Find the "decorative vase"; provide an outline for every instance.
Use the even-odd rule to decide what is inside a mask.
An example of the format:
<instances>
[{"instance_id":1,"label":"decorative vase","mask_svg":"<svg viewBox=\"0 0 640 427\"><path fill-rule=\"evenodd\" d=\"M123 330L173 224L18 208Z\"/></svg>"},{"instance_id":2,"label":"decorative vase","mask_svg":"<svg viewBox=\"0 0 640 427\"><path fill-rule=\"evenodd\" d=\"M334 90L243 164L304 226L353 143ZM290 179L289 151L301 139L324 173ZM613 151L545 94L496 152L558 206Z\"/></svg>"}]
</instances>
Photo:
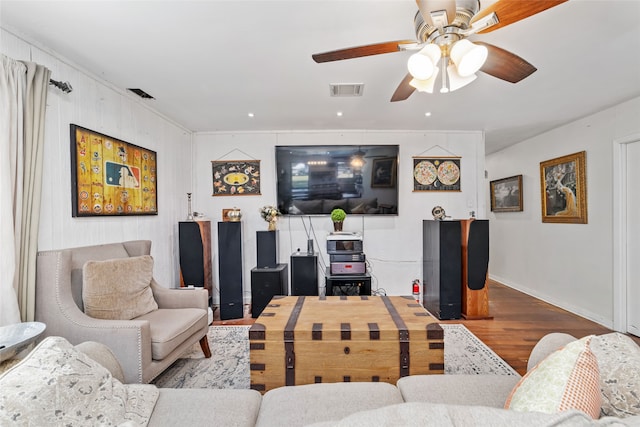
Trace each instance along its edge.
<instances>
[{"instance_id":1,"label":"decorative vase","mask_svg":"<svg viewBox=\"0 0 640 427\"><path fill-rule=\"evenodd\" d=\"M338 232L341 231L342 231L343 223L343 221L334 221L333 223L334 227L334 231Z\"/></svg>"},{"instance_id":2,"label":"decorative vase","mask_svg":"<svg viewBox=\"0 0 640 427\"><path fill-rule=\"evenodd\" d=\"M276 220L272 220L268 222L268 231L276 231L277 228L276 227L277 222Z\"/></svg>"},{"instance_id":3,"label":"decorative vase","mask_svg":"<svg viewBox=\"0 0 640 427\"><path fill-rule=\"evenodd\" d=\"M227 216L228 220L233 222L237 222L241 220L242 216L241 210L237 208L234 207L232 210L228 211Z\"/></svg>"}]
</instances>

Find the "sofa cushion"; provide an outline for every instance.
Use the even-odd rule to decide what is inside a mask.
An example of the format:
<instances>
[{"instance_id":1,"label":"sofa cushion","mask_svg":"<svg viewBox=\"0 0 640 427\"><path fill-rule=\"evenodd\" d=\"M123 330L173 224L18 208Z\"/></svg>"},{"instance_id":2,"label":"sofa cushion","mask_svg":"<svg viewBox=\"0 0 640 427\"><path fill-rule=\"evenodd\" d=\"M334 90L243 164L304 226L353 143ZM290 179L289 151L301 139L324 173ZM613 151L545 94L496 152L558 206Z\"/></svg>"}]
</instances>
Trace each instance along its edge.
<instances>
[{"instance_id":1,"label":"sofa cushion","mask_svg":"<svg viewBox=\"0 0 640 427\"><path fill-rule=\"evenodd\" d=\"M303 214L322 214L322 204L323 204L322 200L294 200L292 203L295 208Z\"/></svg>"},{"instance_id":2,"label":"sofa cushion","mask_svg":"<svg viewBox=\"0 0 640 427\"><path fill-rule=\"evenodd\" d=\"M568 344L560 350L551 354L522 378L516 386L506 401L505 408L521 411L535 411L547 413L553 413L573 409L580 410L597 419L600 413L601 395L600 397L599 375L597 361L589 346L592 335Z\"/></svg>"},{"instance_id":3,"label":"sofa cushion","mask_svg":"<svg viewBox=\"0 0 640 427\"><path fill-rule=\"evenodd\" d=\"M153 274L153 258L147 254L142 256L101 261L87 261L83 268L83 294L84 310L86 314L94 318L116 320L129 320L158 309L150 286Z\"/></svg>"},{"instance_id":4,"label":"sofa cushion","mask_svg":"<svg viewBox=\"0 0 640 427\"><path fill-rule=\"evenodd\" d=\"M145 314L136 318L136 320L145 320L149 321L150 327L152 354L152 359L157 360L162 360L180 345L184 343L187 339L201 329L207 326L208 318L208 314L206 310L195 308L184 308L182 309L159 309Z\"/></svg>"},{"instance_id":5,"label":"sofa cushion","mask_svg":"<svg viewBox=\"0 0 640 427\"><path fill-rule=\"evenodd\" d=\"M19 363L0 376L0 425L67 426L119 425L126 422L144 425L148 422L158 397L158 391L154 386L137 384L124 385L112 377L108 370L85 354L75 349L68 341L61 337L52 336L45 339Z\"/></svg>"},{"instance_id":6,"label":"sofa cushion","mask_svg":"<svg viewBox=\"0 0 640 427\"><path fill-rule=\"evenodd\" d=\"M475 405L502 408L508 396L520 379L520 375L501 375L490 374L486 375L410 375L401 378L396 382L405 402L423 402L448 404Z\"/></svg>"},{"instance_id":7,"label":"sofa cushion","mask_svg":"<svg viewBox=\"0 0 640 427\"><path fill-rule=\"evenodd\" d=\"M348 210L348 203L347 199L339 199L335 200L331 199L323 199L323 214L330 214L333 210L338 208L344 210L346 213Z\"/></svg>"},{"instance_id":8,"label":"sofa cushion","mask_svg":"<svg viewBox=\"0 0 640 427\"><path fill-rule=\"evenodd\" d=\"M160 395L149 423L149 427L204 426L221 426L254 427L257 418L262 398L259 392L252 390L206 389L179 389L159 388Z\"/></svg>"},{"instance_id":9,"label":"sofa cushion","mask_svg":"<svg viewBox=\"0 0 640 427\"><path fill-rule=\"evenodd\" d=\"M317 422L337 420L359 411L372 409L402 402L402 397L398 389L391 384L380 382L365 383L361 382L349 383L322 383L278 388L271 390L264 394L261 407L256 425L258 427L272 426L276 427L285 426L289 427L302 426Z\"/></svg>"},{"instance_id":10,"label":"sofa cushion","mask_svg":"<svg viewBox=\"0 0 640 427\"><path fill-rule=\"evenodd\" d=\"M633 420L629 419L621 420L609 417L598 420L594 420L584 413L574 410L553 414L549 414L537 412L522 412L478 406L436 404L412 402L381 407L377 409L359 412L337 421L330 421L313 424L307 427L360 427L379 426L430 427L570 427L611 426L637 426L639 419Z\"/></svg>"},{"instance_id":11,"label":"sofa cushion","mask_svg":"<svg viewBox=\"0 0 640 427\"><path fill-rule=\"evenodd\" d=\"M600 385L602 397L601 415L625 417L640 415L640 347L628 336L616 332L594 337L591 341L591 349L596 356L600 373Z\"/></svg>"}]
</instances>

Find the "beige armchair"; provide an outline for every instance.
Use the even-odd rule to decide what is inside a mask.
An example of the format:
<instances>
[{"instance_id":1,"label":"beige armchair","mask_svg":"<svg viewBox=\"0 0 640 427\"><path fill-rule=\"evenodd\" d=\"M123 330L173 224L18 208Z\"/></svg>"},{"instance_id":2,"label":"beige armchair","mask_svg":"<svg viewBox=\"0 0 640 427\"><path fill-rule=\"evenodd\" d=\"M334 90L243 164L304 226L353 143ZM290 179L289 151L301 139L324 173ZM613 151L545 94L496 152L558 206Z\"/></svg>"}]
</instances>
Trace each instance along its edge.
<instances>
[{"instance_id":1,"label":"beige armchair","mask_svg":"<svg viewBox=\"0 0 640 427\"><path fill-rule=\"evenodd\" d=\"M83 283L83 266L88 261L98 261L146 255L150 254L151 242L142 240L40 252L37 259L36 298L36 320L46 324L45 336L55 335L64 337L74 345L86 341L96 341L107 345L114 353L122 366L126 383L148 383L172 364L175 360L195 343L199 341L205 357L211 356L207 338L208 324L208 292L202 289L188 290L163 288L152 278L151 287L158 309L130 320L105 320L90 317L84 313L82 293Z\"/></svg>"}]
</instances>

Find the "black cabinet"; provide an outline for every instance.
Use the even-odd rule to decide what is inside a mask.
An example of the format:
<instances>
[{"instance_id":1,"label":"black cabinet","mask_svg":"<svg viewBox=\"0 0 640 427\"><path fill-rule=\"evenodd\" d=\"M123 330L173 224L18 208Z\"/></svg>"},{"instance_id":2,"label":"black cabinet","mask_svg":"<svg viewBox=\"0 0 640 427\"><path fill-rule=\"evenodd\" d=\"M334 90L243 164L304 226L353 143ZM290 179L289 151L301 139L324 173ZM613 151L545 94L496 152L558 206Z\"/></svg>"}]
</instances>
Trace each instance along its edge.
<instances>
[{"instance_id":1,"label":"black cabinet","mask_svg":"<svg viewBox=\"0 0 640 427\"><path fill-rule=\"evenodd\" d=\"M244 316L243 307L243 270L242 241L241 222L230 222L218 222L218 261L220 300L220 316L221 320L240 318Z\"/></svg>"},{"instance_id":2,"label":"black cabinet","mask_svg":"<svg viewBox=\"0 0 640 427\"><path fill-rule=\"evenodd\" d=\"M310 255L306 253L298 252L291 255L291 295L308 296L315 296L319 295L318 290L318 271L317 267L318 263L317 255Z\"/></svg>"},{"instance_id":3,"label":"black cabinet","mask_svg":"<svg viewBox=\"0 0 640 427\"><path fill-rule=\"evenodd\" d=\"M461 315L461 289L462 273L461 226L460 221L445 221L423 220L423 306L439 319L459 319Z\"/></svg>"},{"instance_id":4,"label":"black cabinet","mask_svg":"<svg viewBox=\"0 0 640 427\"><path fill-rule=\"evenodd\" d=\"M326 287L325 296L348 296L371 295L371 277L369 274L355 275L331 275L329 266L326 271L325 281Z\"/></svg>"},{"instance_id":5,"label":"black cabinet","mask_svg":"<svg viewBox=\"0 0 640 427\"><path fill-rule=\"evenodd\" d=\"M251 314L253 318L257 318L268 304L273 297L277 295L288 295L288 268L287 264L279 264L274 268L260 268L256 267L251 270Z\"/></svg>"}]
</instances>

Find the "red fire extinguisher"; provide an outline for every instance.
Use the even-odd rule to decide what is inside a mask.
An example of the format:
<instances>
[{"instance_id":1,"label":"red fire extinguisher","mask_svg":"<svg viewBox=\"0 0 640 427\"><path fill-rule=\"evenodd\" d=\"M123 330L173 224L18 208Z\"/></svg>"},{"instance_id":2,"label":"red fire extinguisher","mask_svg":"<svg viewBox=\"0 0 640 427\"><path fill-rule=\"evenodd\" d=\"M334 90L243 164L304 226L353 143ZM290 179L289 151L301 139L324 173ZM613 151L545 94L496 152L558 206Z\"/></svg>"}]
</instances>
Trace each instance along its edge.
<instances>
[{"instance_id":1,"label":"red fire extinguisher","mask_svg":"<svg viewBox=\"0 0 640 427\"><path fill-rule=\"evenodd\" d=\"M417 279L415 279L412 284L412 293L417 303L420 303L420 281Z\"/></svg>"}]
</instances>

